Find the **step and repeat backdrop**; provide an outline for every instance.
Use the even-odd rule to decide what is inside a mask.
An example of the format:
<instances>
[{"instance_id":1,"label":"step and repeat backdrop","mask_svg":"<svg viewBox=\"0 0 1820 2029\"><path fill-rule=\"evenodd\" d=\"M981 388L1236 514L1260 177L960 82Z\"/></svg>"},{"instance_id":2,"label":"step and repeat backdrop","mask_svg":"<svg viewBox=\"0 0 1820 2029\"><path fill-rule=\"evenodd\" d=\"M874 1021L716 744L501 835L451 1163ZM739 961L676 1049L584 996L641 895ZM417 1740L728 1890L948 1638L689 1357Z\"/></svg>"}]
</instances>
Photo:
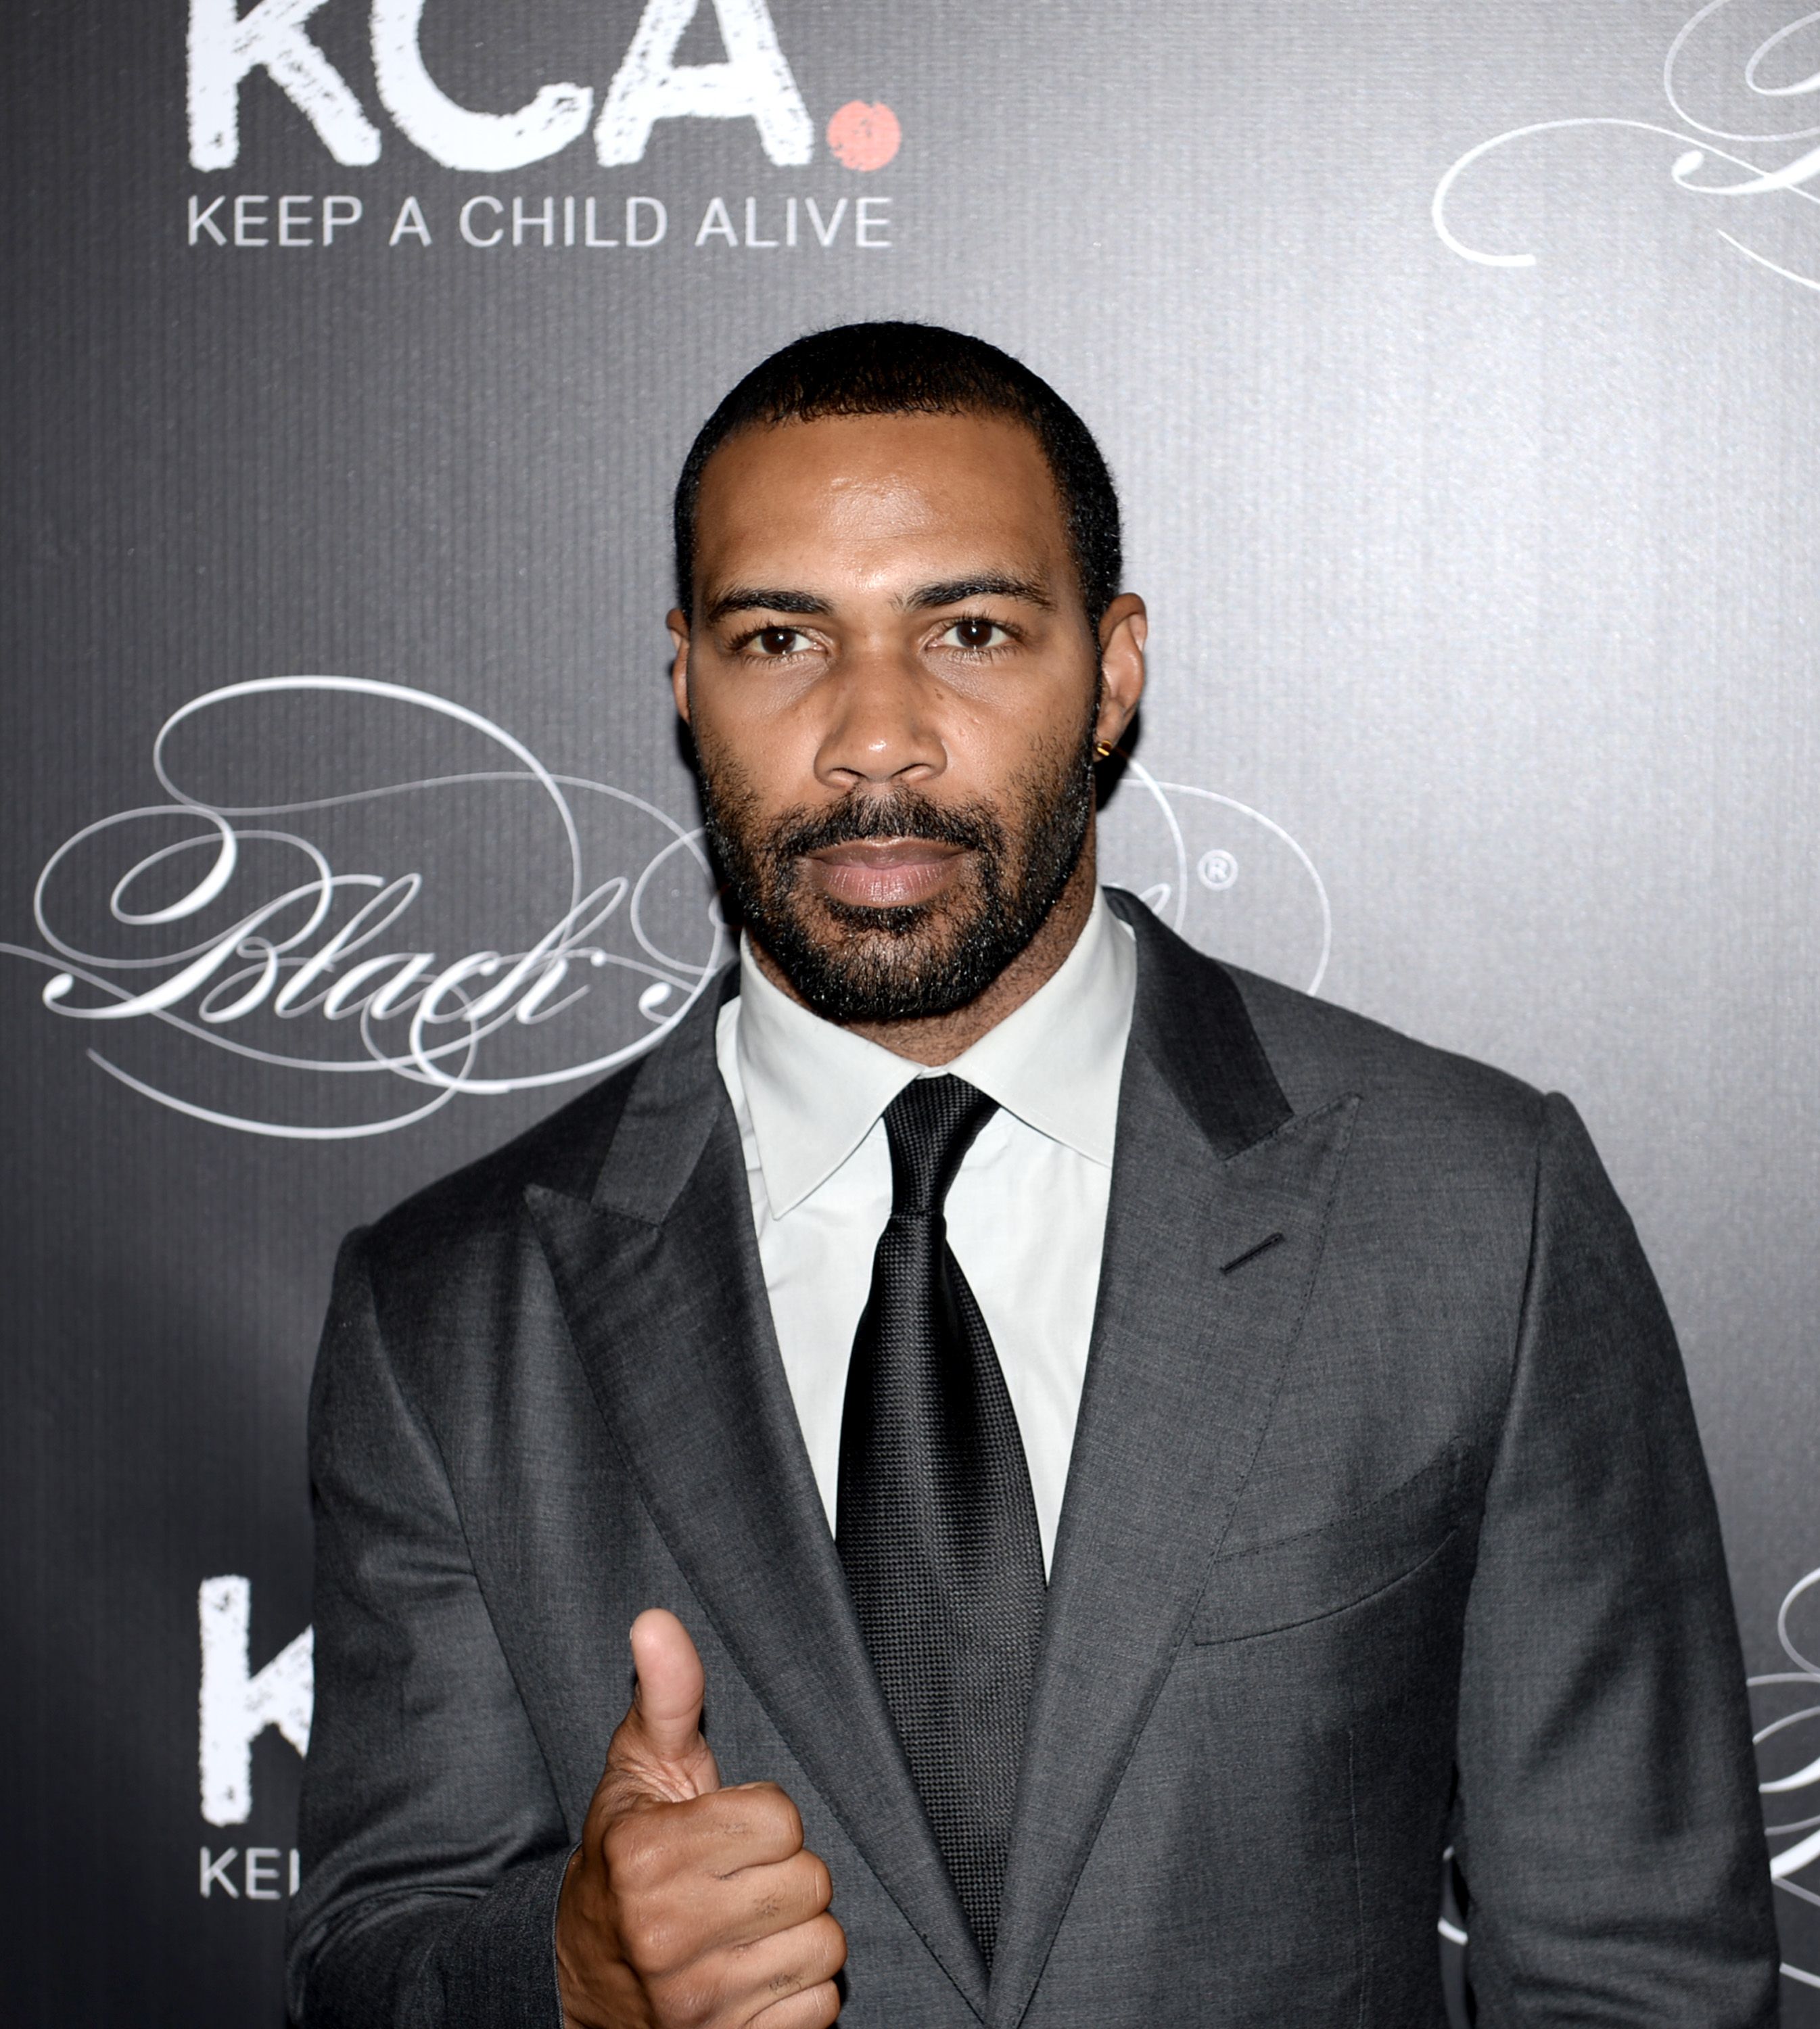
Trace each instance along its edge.
<instances>
[{"instance_id":1,"label":"step and repeat backdrop","mask_svg":"<svg viewBox=\"0 0 1820 2029\"><path fill-rule=\"evenodd\" d=\"M335 1247L344 1230L509 1136L668 1031L725 955L665 678L668 491L694 428L747 365L805 328L872 314L951 322L1018 352L1076 402L1103 439L1128 504L1131 581L1155 615L1153 692L1106 817L1110 873L1201 946L1575 1096L1636 1215L1682 1335L1724 1517L1756 1713L1792 2023L1820 2023L1820 1367L1817 568L1813 511L1820 437L1820 25L1792 0L1314 0L1314 4L821 0L31 0L9 10L5 84L4 796L0 798L4 1250L5 2020L276 2029L299 1767L312 1717L305 1397Z\"/></svg>"}]
</instances>

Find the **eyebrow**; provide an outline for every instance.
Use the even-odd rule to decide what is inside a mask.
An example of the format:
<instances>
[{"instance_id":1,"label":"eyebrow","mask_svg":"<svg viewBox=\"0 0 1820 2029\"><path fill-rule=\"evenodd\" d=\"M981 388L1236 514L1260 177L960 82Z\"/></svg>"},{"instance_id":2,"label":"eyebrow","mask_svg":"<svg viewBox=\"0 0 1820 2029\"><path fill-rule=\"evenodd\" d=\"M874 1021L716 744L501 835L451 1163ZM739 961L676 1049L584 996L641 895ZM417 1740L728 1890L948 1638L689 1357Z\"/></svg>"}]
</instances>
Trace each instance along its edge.
<instances>
[{"instance_id":1,"label":"eyebrow","mask_svg":"<svg viewBox=\"0 0 1820 2029\"><path fill-rule=\"evenodd\" d=\"M917 611L957 604L980 597L998 597L1020 601L1051 610L1055 603L1046 586L1040 580L1022 579L1004 573L988 573L925 585L907 595L902 603L906 610Z\"/></svg>"},{"instance_id":2,"label":"eyebrow","mask_svg":"<svg viewBox=\"0 0 1820 2029\"><path fill-rule=\"evenodd\" d=\"M706 618L710 625L737 612L762 610L803 616L826 615L833 610L828 601L813 593L775 588L735 587L716 596L707 606Z\"/></svg>"},{"instance_id":3,"label":"eyebrow","mask_svg":"<svg viewBox=\"0 0 1820 2029\"><path fill-rule=\"evenodd\" d=\"M921 586L904 595L899 603L903 610L915 612L938 609L983 597L996 597L1021 601L1046 610L1053 610L1055 601L1040 580L1020 578L1006 573L989 573ZM706 608L706 618L710 625L739 612L764 610L799 616L825 616L834 610L829 600L814 593L782 588L734 587L714 598Z\"/></svg>"}]
</instances>

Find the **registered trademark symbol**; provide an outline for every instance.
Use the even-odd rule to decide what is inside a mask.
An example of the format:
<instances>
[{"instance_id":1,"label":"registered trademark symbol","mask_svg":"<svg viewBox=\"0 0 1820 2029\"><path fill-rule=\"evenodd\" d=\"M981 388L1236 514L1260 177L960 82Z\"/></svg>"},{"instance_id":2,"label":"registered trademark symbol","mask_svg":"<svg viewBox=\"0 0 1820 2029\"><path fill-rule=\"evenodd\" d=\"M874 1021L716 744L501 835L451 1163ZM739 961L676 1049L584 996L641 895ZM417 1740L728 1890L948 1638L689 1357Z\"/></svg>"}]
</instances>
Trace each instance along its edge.
<instances>
[{"instance_id":1,"label":"registered trademark symbol","mask_svg":"<svg viewBox=\"0 0 1820 2029\"><path fill-rule=\"evenodd\" d=\"M1223 891L1233 886L1240 875L1238 864L1232 854L1216 848L1206 852L1198 862L1198 876L1203 885L1211 890Z\"/></svg>"}]
</instances>

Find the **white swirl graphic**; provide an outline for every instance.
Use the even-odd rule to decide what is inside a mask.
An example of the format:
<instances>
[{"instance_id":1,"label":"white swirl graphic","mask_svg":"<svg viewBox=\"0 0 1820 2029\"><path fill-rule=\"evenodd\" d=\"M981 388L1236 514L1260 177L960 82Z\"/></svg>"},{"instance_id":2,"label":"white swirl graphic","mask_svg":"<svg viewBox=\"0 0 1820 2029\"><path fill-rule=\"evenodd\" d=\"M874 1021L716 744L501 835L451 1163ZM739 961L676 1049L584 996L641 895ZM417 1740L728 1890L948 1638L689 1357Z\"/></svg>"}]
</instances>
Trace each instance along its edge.
<instances>
[{"instance_id":1,"label":"white swirl graphic","mask_svg":"<svg viewBox=\"0 0 1820 2029\"><path fill-rule=\"evenodd\" d=\"M1190 941L1225 959L1318 993L1325 980L1333 948L1333 911L1325 884L1310 855L1283 825L1239 799L1192 784L1159 781L1135 758L1126 758L1128 771L1141 797L1124 790L1106 810L1101 827L1100 861L1103 877L1133 889L1156 914Z\"/></svg>"},{"instance_id":2,"label":"white swirl graphic","mask_svg":"<svg viewBox=\"0 0 1820 2029\"><path fill-rule=\"evenodd\" d=\"M1804 1601L1808 1612L1820 1605L1820 1567L1801 1577L1783 1599L1776 1621L1778 1642L1793 1669L1754 1676L1748 1681L1761 1702L1786 1703L1792 1706L1759 1727L1753 1738L1759 1749L1774 1740L1781 1752L1795 1739L1803 1741L1793 1756L1799 1766L1759 1784L1772 1820L1765 1826L1772 1845L1770 1875L1779 1890L1820 1908L1820 1890L1796 1879L1820 1864L1820 1809L1803 1815L1803 1805L1820 1805L1820 1665L1799 1645L1791 1630L1791 1619ZM1820 1972L1783 1963L1783 1975L1805 1986L1820 1989ZM1795 1816L1785 1816L1791 1806L1779 1801L1802 1792L1811 1793L1792 1805Z\"/></svg>"},{"instance_id":3,"label":"white swirl graphic","mask_svg":"<svg viewBox=\"0 0 1820 2029\"><path fill-rule=\"evenodd\" d=\"M39 874L32 897L39 944L0 944L1 952L45 967L43 1005L118 1040L89 1048L89 1059L112 1078L145 1099L213 1126L284 1140L340 1141L395 1132L469 1099L558 1086L607 1074L662 1039L682 1019L732 951L699 830L612 784L549 769L525 742L463 704L404 685L335 674L282 676L226 684L183 704L158 728L151 770L167 800L125 809L83 826L57 848ZM1325 885L1303 849L1280 825L1232 799L1186 785L1158 783L1134 761L1130 773L1144 790L1146 820L1113 828L1139 857L1129 882L1173 926L1318 986L1332 946ZM332 755L433 751L440 740L488 763L410 779L257 800L202 795L192 784L203 762L226 755L241 768L289 780ZM1236 853L1225 838L1201 850L1196 813L1215 815L1244 834ZM1208 927L1188 920L1190 898L1217 896L1227 912ZM516 925L515 934L484 942L473 934L489 914ZM172 758L187 744L227 730L183 769ZM411 717L402 740L384 711Z\"/></svg>"},{"instance_id":4,"label":"white swirl graphic","mask_svg":"<svg viewBox=\"0 0 1820 2029\"><path fill-rule=\"evenodd\" d=\"M402 1081L428 1094L404 1110L306 1124L226 1111L148 1080L95 1048L87 1055L114 1079L160 1104L217 1126L285 1139L341 1140L391 1132L428 1117L461 1093L484 1096L562 1084L608 1072L670 1031L692 1005L728 951L699 836L640 797L587 777L555 775L512 734L465 706L400 685L345 676L309 675L258 679L213 690L183 706L158 731L152 769L171 800L111 814L81 829L54 853L35 883L32 914L45 948L0 944L0 951L50 967L43 1004L64 1018L117 1026L150 1021L272 1071ZM557 843L549 912L517 949L374 949L425 897L425 874L339 871L323 846L296 830L246 821L296 817L484 785L525 785L536 792ZM171 771L172 736L237 701L254 704L288 692L380 699L452 722L513 763L258 805L209 801L184 788ZM511 1025L522 1032L554 1021L590 992L584 974L610 970L631 978L642 1033L603 1040L556 1062L494 1070L487 1046ZM135 931L207 925L197 941L124 954L90 948L60 930L56 908L69 874L97 846L115 845L128 859L106 898L112 922ZM634 870L591 879L575 809L575 796L609 800L641 819L655 847ZM699 893L692 952L681 956L658 943L647 922L651 892L681 863ZM279 1048L227 1031L254 1021L295 1022L306 1015L353 1026L358 1051ZM139 893L190 855L206 859L202 875L160 907L135 907ZM257 874L248 848L265 848Z\"/></svg>"},{"instance_id":5,"label":"white swirl graphic","mask_svg":"<svg viewBox=\"0 0 1820 2029\"><path fill-rule=\"evenodd\" d=\"M1664 58L1662 89L1678 128L1617 116L1588 115L1547 120L1514 127L1473 147L1449 166L1436 187L1430 210L1436 232L1451 251L1479 265L1525 269L1536 265L1533 252L1488 250L1461 239L1450 223L1449 208L1462 179L1488 157L1518 142L1577 129L1610 128L1646 134L1679 144L1668 173L1674 185L1700 198L1735 200L1788 197L1820 205L1820 194L1807 187L1820 179L1820 147L1804 147L1785 161L1771 165L1712 145L1717 141L1744 143L1760 149L1814 142L1820 135L1820 124L1764 132L1716 124L1695 117L1681 74L1688 54L1716 24L1718 16L1737 13L1751 0L1708 0L1677 32ZM1765 70L1776 61L1789 61L1792 44L1805 35L1820 45L1820 12L1808 12L1786 21L1756 40L1739 69L1738 80L1755 100L1779 101L1820 93L1820 67L1780 82L1766 82ZM1718 237L1750 261L1803 287L1820 291L1820 279L1785 265L1722 228L1714 228ZM1744 172L1740 177L1713 179L1716 164Z\"/></svg>"}]
</instances>

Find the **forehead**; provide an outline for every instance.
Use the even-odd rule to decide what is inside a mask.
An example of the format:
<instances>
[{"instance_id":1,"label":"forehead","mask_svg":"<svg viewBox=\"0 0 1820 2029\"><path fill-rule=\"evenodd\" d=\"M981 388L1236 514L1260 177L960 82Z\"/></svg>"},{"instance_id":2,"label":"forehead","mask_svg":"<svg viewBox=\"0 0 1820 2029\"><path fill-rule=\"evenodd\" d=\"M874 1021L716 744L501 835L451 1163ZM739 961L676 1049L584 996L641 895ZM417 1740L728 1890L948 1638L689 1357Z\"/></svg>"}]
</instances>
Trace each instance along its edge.
<instances>
[{"instance_id":1,"label":"forehead","mask_svg":"<svg viewBox=\"0 0 1820 2029\"><path fill-rule=\"evenodd\" d=\"M1033 431L1017 421L992 414L829 417L746 430L728 440L712 456L703 472L696 514L697 582L703 588L733 573L743 577L763 563L765 583L913 573L940 562L1012 563L1059 573L1065 566L1069 536L1056 484Z\"/></svg>"}]
</instances>

